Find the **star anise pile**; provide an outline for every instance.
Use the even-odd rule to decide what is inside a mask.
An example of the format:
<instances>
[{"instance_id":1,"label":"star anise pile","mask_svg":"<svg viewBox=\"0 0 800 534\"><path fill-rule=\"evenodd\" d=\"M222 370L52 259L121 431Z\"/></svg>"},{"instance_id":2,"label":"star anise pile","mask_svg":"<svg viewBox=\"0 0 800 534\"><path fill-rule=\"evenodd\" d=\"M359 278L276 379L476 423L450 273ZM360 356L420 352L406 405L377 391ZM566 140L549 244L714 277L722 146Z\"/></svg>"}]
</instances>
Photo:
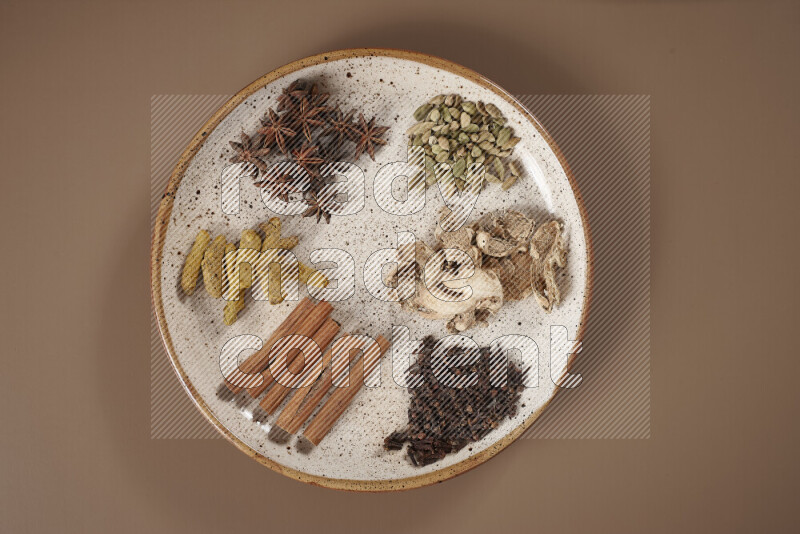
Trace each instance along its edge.
<instances>
[{"instance_id":1,"label":"star anise pile","mask_svg":"<svg viewBox=\"0 0 800 534\"><path fill-rule=\"evenodd\" d=\"M229 142L235 154L229 159L233 163L250 163L258 168L257 186L268 188L271 197L288 202L292 195L302 194L307 208L302 215L306 217L316 217L317 222L323 219L329 222L333 199L321 190L327 184L320 171L321 167L326 164L346 160L348 151L348 145L352 146L354 162L365 152L374 160L376 148L387 143L383 137L389 128L375 125L375 117L367 121L361 112L355 119L356 110L345 113L337 106L329 106L330 93L320 92L319 85L298 79L285 88L279 97L276 109L269 109L261 121L262 127L251 136L242 132L240 140ZM265 159L268 154L279 155L286 161L293 162L306 171L311 182L309 188L304 188L299 179L277 167L271 170Z\"/></svg>"}]
</instances>

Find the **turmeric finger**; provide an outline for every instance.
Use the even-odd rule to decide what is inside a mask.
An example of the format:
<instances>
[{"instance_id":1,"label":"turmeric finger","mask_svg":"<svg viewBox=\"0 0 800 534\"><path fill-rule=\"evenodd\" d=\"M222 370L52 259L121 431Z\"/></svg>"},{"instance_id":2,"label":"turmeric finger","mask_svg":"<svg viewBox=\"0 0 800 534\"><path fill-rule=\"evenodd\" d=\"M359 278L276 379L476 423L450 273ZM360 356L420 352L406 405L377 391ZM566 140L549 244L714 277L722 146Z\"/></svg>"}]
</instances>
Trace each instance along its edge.
<instances>
[{"instance_id":1,"label":"turmeric finger","mask_svg":"<svg viewBox=\"0 0 800 534\"><path fill-rule=\"evenodd\" d=\"M272 217L268 222L260 224L261 229L264 231L265 235L262 250L265 250L271 248L275 248L280 238L281 228L281 220L277 217Z\"/></svg>"},{"instance_id":2,"label":"turmeric finger","mask_svg":"<svg viewBox=\"0 0 800 534\"><path fill-rule=\"evenodd\" d=\"M268 282L269 300L272 305L278 304L283 301L285 297L282 285L282 269L277 265L274 264L269 267L268 278Z\"/></svg>"},{"instance_id":3,"label":"turmeric finger","mask_svg":"<svg viewBox=\"0 0 800 534\"><path fill-rule=\"evenodd\" d=\"M223 314L224 324L231 325L237 320L238 314L245 306L245 290L240 288L238 295L238 299L234 300L229 300L224 307Z\"/></svg>"},{"instance_id":4,"label":"turmeric finger","mask_svg":"<svg viewBox=\"0 0 800 534\"><path fill-rule=\"evenodd\" d=\"M298 236L292 236L288 237L284 237L279 240L276 245L276 248L286 250L291 250L298 245L299 241Z\"/></svg>"},{"instance_id":5,"label":"turmeric finger","mask_svg":"<svg viewBox=\"0 0 800 534\"><path fill-rule=\"evenodd\" d=\"M238 260L239 264L241 283L241 288L246 288L251 287L253 278L252 266L255 262L262 245L259 235L253 230L247 229L242 232L239 248L240 252Z\"/></svg>"},{"instance_id":6,"label":"turmeric finger","mask_svg":"<svg viewBox=\"0 0 800 534\"><path fill-rule=\"evenodd\" d=\"M224 291L226 298L229 298L233 295L237 295L240 290L240 280L238 268L238 261L237 246L233 243L227 243L225 248L224 259L225 272Z\"/></svg>"},{"instance_id":7,"label":"turmeric finger","mask_svg":"<svg viewBox=\"0 0 800 534\"><path fill-rule=\"evenodd\" d=\"M202 229L198 234L190 251L186 258L181 279L181 286L186 294L191 295L195 291L198 277L200 272L202 259L208 246L211 241L211 237L208 231Z\"/></svg>"},{"instance_id":8,"label":"turmeric finger","mask_svg":"<svg viewBox=\"0 0 800 534\"><path fill-rule=\"evenodd\" d=\"M299 278L300 282L313 287L324 288L329 284L329 279L317 270L302 263L303 262L298 262L299 266Z\"/></svg>"},{"instance_id":9,"label":"turmeric finger","mask_svg":"<svg viewBox=\"0 0 800 534\"><path fill-rule=\"evenodd\" d=\"M201 265L205 287L211 297L218 298L222 297L222 266L226 243L226 238L221 235L216 237L209 247L206 250Z\"/></svg>"}]
</instances>

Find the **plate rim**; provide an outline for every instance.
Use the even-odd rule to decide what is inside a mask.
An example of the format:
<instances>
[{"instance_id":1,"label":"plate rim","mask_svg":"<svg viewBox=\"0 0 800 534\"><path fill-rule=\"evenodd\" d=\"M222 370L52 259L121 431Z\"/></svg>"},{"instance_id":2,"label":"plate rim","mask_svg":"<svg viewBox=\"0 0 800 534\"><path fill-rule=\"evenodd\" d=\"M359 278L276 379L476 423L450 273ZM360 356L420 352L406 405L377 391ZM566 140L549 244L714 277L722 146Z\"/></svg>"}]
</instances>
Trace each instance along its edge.
<instances>
[{"instance_id":1,"label":"plate rim","mask_svg":"<svg viewBox=\"0 0 800 534\"><path fill-rule=\"evenodd\" d=\"M326 488L350 491L371 492L401 491L439 483L464 473L492 458L522 435L551 403L561 388L556 387L553 394L540 408L498 441L476 454L448 467L411 477L395 479L372 480L339 479L309 474L283 465L259 453L230 432L214 415L192 384L177 358L165 317L161 288L161 267L163 256L163 248L176 193L187 168L210 134L229 113L260 88L303 68L338 60L377 56L408 60L443 70L467 79L491 91L517 109L537 130L553 151L565 173L578 206L586 242L586 281L583 309L574 347L559 383L565 378L575 360L575 349L579 347L584 335L590 307L593 284L593 251L586 207L567 161L552 137L534 115L512 95L494 82L473 70L454 62L430 54L402 49L386 48L347 48L313 55L290 62L263 75L236 93L211 116L194 136L182 153L172 172L160 203L154 226L151 244L151 302L157 321L162 342L180 382L204 417L230 442L254 460L276 472L295 480Z\"/></svg>"}]
</instances>

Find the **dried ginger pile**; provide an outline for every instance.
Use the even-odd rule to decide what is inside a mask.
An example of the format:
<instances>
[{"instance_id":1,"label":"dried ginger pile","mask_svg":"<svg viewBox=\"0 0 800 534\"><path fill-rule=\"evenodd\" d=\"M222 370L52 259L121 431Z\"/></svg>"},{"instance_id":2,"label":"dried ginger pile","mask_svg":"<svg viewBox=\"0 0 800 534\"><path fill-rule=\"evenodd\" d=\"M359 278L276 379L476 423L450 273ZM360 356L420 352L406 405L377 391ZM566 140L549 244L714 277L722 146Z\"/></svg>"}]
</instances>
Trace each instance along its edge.
<instances>
[{"instance_id":1,"label":"dried ginger pile","mask_svg":"<svg viewBox=\"0 0 800 534\"><path fill-rule=\"evenodd\" d=\"M430 319L448 319L447 329L451 332L462 332L476 325L486 326L488 317L498 312L504 301L520 300L532 295L547 313L561 302L561 294L556 281L556 270L566 266L566 250L562 234L563 226L556 219L537 226L534 221L516 210L488 214L469 225L465 225L453 232L445 232L437 225L435 250L419 240L415 245L416 294L403 302L403 307ZM463 279L440 282L444 289L457 290L468 285L473 290L470 298L455 303L432 295L424 280L436 280L436 271L447 270L455 276L464 268ZM438 250L456 249L470 256L475 271L469 275L470 266L451 257L446 250L441 261L428 261ZM446 210L440 215L443 222L450 210ZM397 272L390 277L396 280Z\"/></svg>"}]
</instances>

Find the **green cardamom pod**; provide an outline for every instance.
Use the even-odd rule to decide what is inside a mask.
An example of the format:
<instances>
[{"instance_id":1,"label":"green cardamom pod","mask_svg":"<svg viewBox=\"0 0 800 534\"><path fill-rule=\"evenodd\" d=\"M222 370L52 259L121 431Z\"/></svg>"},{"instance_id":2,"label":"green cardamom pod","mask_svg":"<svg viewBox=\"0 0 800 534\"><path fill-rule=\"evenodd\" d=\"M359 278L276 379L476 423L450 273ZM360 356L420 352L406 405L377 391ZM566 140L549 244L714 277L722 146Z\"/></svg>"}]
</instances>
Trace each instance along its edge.
<instances>
[{"instance_id":1,"label":"green cardamom pod","mask_svg":"<svg viewBox=\"0 0 800 534\"><path fill-rule=\"evenodd\" d=\"M435 124L431 122L420 122L408 129L406 133L409 135L415 135L419 133L423 132L427 129L432 128Z\"/></svg>"},{"instance_id":2,"label":"green cardamom pod","mask_svg":"<svg viewBox=\"0 0 800 534\"><path fill-rule=\"evenodd\" d=\"M449 123L452 121L452 117L450 113L448 108L443 106L440 113L441 117L444 122Z\"/></svg>"},{"instance_id":3,"label":"green cardamom pod","mask_svg":"<svg viewBox=\"0 0 800 534\"><path fill-rule=\"evenodd\" d=\"M501 117L502 115L499 109L493 104L489 103L485 105L485 108L489 115L493 117Z\"/></svg>"},{"instance_id":4,"label":"green cardamom pod","mask_svg":"<svg viewBox=\"0 0 800 534\"><path fill-rule=\"evenodd\" d=\"M509 175L503 182L501 186L502 190L507 190L517 181L517 177L513 175Z\"/></svg>"},{"instance_id":5,"label":"green cardamom pod","mask_svg":"<svg viewBox=\"0 0 800 534\"><path fill-rule=\"evenodd\" d=\"M463 157L456 160L452 168L454 176L459 178L462 177L466 169L466 161Z\"/></svg>"},{"instance_id":6,"label":"green cardamom pod","mask_svg":"<svg viewBox=\"0 0 800 534\"><path fill-rule=\"evenodd\" d=\"M511 128L503 128L498 132L496 139L496 143L498 147L503 147L510 139L513 132L512 132Z\"/></svg>"},{"instance_id":7,"label":"green cardamom pod","mask_svg":"<svg viewBox=\"0 0 800 534\"><path fill-rule=\"evenodd\" d=\"M505 178L505 168L502 162L498 159L494 159L493 164L494 174L496 174L501 180Z\"/></svg>"},{"instance_id":8,"label":"green cardamom pod","mask_svg":"<svg viewBox=\"0 0 800 534\"><path fill-rule=\"evenodd\" d=\"M424 104L415 111L413 115L416 121L423 121L433 107L431 104Z\"/></svg>"}]
</instances>

